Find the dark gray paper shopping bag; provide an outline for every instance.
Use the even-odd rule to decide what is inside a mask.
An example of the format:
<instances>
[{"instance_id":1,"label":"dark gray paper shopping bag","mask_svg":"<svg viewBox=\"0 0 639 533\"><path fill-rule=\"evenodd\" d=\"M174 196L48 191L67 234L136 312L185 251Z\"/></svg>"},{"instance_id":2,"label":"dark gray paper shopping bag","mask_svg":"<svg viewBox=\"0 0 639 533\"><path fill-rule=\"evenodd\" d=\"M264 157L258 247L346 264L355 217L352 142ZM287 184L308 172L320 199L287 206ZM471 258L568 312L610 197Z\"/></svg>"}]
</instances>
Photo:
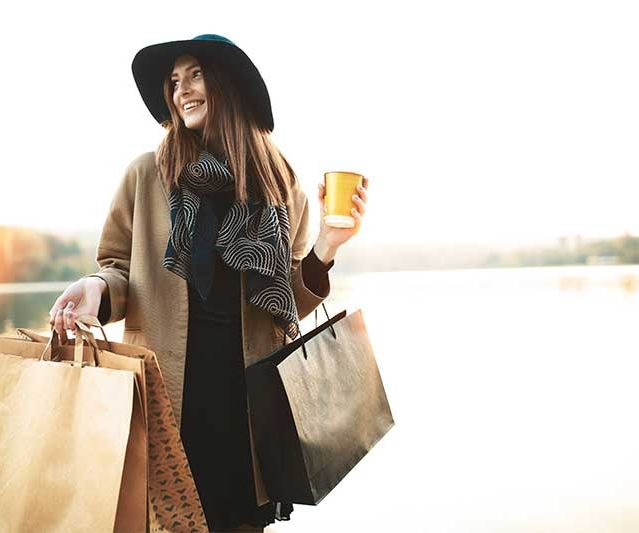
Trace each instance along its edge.
<instances>
[{"instance_id":1,"label":"dark gray paper shopping bag","mask_svg":"<svg viewBox=\"0 0 639 533\"><path fill-rule=\"evenodd\" d=\"M320 502L392 427L394 423L362 314L360 310L347 316L345 311L298 339L276 351L266 358L247 368L246 373L250 415L262 474L271 500L315 505Z\"/></svg>"}]
</instances>

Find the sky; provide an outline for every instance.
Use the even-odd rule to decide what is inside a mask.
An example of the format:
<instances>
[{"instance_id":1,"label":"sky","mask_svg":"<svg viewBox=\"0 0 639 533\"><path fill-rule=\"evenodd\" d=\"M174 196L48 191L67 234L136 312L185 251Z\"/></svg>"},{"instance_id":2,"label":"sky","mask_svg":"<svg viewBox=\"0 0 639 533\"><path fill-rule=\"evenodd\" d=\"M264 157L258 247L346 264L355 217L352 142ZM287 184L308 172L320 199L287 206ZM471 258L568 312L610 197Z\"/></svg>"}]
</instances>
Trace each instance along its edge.
<instances>
[{"instance_id":1,"label":"sky","mask_svg":"<svg viewBox=\"0 0 639 533\"><path fill-rule=\"evenodd\" d=\"M370 182L368 210L359 239L364 242L531 244L565 236L608 237L628 232L639 235L639 97L639 4L619 1L502 1L288 2L174 2L146 1L126 2L13 2L0 8L4 80L0 90L5 128L1 128L2 174L0 225L17 225L63 232L100 230L114 192L128 163L140 154L156 148L164 133L143 105L129 69L135 52L146 45L215 32L229 37L253 59L269 87L275 122L274 140L292 164L314 205L313 228L318 218L317 185L327 170L348 170L363 173Z\"/></svg>"}]
</instances>

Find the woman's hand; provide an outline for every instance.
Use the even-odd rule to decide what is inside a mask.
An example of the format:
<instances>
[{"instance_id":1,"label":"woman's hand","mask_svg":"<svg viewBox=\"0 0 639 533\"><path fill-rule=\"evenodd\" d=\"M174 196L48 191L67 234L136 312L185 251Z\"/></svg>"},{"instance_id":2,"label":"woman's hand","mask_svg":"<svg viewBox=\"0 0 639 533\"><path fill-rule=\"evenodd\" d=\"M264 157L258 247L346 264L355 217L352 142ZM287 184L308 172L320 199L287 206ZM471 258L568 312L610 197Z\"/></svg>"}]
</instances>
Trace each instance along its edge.
<instances>
[{"instance_id":1,"label":"woman's hand","mask_svg":"<svg viewBox=\"0 0 639 533\"><path fill-rule=\"evenodd\" d=\"M326 225L324 221L325 207L325 187L323 183L319 183L319 190L318 195L320 203L320 231L314 247L315 254L323 263L328 264L335 256L338 248L359 232L366 209L366 205L368 198L367 192L368 184L368 179L363 177L363 185L357 187L357 193L352 198L354 206L351 210L351 215L355 222L354 228L338 228Z\"/></svg>"},{"instance_id":2,"label":"woman's hand","mask_svg":"<svg viewBox=\"0 0 639 533\"><path fill-rule=\"evenodd\" d=\"M89 315L97 317L102 296L107 287L106 283L101 278L95 277L87 277L79 280L70 285L58 298L55 302L49 313L50 318L49 322L61 337L66 329L75 330L74 322L78 315Z\"/></svg>"}]
</instances>

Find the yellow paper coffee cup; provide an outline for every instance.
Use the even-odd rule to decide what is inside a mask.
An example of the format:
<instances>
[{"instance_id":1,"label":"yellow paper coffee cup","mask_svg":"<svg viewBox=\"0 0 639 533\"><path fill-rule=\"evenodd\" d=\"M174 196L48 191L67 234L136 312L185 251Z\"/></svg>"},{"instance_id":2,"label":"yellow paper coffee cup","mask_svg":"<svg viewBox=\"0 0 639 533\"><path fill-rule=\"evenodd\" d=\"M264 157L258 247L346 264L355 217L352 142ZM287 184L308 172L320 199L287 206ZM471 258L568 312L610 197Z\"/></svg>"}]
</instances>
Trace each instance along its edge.
<instances>
[{"instance_id":1,"label":"yellow paper coffee cup","mask_svg":"<svg viewBox=\"0 0 639 533\"><path fill-rule=\"evenodd\" d=\"M336 171L324 173L325 183L325 212L324 219L326 224L333 227L350 228L354 227L355 223L354 219L351 214L351 210L354 206L352 196L357 193L357 186L363 184L363 176L359 174L351 172Z\"/></svg>"}]
</instances>

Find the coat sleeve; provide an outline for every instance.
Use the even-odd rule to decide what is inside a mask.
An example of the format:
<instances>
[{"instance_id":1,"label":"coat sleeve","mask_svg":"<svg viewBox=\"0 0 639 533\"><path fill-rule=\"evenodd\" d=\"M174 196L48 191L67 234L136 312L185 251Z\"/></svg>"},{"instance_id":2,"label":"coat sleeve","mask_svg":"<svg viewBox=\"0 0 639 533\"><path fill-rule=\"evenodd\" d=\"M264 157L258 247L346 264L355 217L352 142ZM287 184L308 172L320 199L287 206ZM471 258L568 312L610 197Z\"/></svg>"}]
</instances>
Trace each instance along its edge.
<instances>
[{"instance_id":1,"label":"coat sleeve","mask_svg":"<svg viewBox=\"0 0 639 533\"><path fill-rule=\"evenodd\" d=\"M131 258L133 217L137 179L137 173L133 167L129 166L114 196L105 221L97 249L96 260L100 268L97 272L86 277L99 277L107 283L107 289L103 295L98 316L99 321L104 324L121 320L125 317L127 298L130 263Z\"/></svg>"},{"instance_id":2,"label":"coat sleeve","mask_svg":"<svg viewBox=\"0 0 639 533\"><path fill-rule=\"evenodd\" d=\"M305 285L302 273L302 261L306 256L310 248L309 243L309 211L308 200L306 196L303 192L299 191L298 198L300 213L299 222L292 238L292 258L291 283L294 297L300 320L309 315L315 308L321 304L328 295L330 291L330 285L328 282L324 293L320 294L316 294Z\"/></svg>"}]
</instances>

